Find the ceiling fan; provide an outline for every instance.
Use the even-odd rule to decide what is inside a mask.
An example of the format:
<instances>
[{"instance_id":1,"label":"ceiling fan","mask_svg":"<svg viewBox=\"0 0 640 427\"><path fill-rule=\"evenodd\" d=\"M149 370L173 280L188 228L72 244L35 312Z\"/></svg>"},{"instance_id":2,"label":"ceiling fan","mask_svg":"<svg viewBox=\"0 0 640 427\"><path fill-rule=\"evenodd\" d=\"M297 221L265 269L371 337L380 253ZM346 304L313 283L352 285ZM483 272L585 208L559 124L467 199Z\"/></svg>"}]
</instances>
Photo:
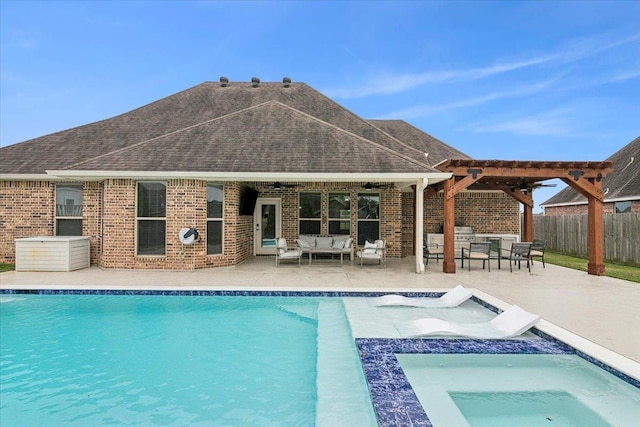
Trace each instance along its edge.
<instances>
[{"instance_id":1,"label":"ceiling fan","mask_svg":"<svg viewBox=\"0 0 640 427\"><path fill-rule=\"evenodd\" d=\"M543 187L555 187L558 185L554 183L550 184L544 184L536 182L535 182L528 184L524 181L516 185L514 185L508 186L513 190L518 189L522 191L524 191L530 189L532 190Z\"/></svg>"},{"instance_id":2,"label":"ceiling fan","mask_svg":"<svg viewBox=\"0 0 640 427\"><path fill-rule=\"evenodd\" d=\"M382 188L388 188L388 186L383 184L374 184L370 182L368 182L361 187L365 189L365 191L370 191L375 188L377 189Z\"/></svg>"},{"instance_id":3,"label":"ceiling fan","mask_svg":"<svg viewBox=\"0 0 640 427\"><path fill-rule=\"evenodd\" d=\"M271 187L275 190L280 190L284 188L293 188L297 186L293 184L285 184L277 181L270 185L268 186Z\"/></svg>"}]
</instances>

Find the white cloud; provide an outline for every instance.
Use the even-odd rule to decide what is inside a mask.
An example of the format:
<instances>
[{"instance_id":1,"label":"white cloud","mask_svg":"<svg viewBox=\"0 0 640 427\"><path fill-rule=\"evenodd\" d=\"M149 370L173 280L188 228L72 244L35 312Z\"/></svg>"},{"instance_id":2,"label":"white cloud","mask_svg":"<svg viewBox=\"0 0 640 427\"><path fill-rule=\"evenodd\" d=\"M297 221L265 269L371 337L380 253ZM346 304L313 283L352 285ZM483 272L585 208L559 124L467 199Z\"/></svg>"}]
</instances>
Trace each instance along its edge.
<instances>
[{"instance_id":1,"label":"white cloud","mask_svg":"<svg viewBox=\"0 0 640 427\"><path fill-rule=\"evenodd\" d=\"M322 91L329 96L340 99L350 99L378 95L386 95L404 92L428 84L460 82L480 80L517 70L546 64L557 65L575 62L587 57L627 44L640 40L640 32L625 38L612 41L607 40L608 35L600 35L570 40L559 47L552 53L534 56L524 60L500 62L490 66L464 69L435 71L422 73L411 73L395 75L389 73L367 78L361 86L357 87L350 82L349 87L335 88L328 88Z\"/></svg>"},{"instance_id":2,"label":"white cloud","mask_svg":"<svg viewBox=\"0 0 640 427\"><path fill-rule=\"evenodd\" d=\"M470 131L480 133L510 133L519 135L540 136L578 136L569 118L574 109L570 108L561 108L530 116L512 119L505 121L491 124L483 123L474 123L457 129L459 130Z\"/></svg>"},{"instance_id":3,"label":"white cloud","mask_svg":"<svg viewBox=\"0 0 640 427\"><path fill-rule=\"evenodd\" d=\"M464 99L444 104L436 105L421 105L394 112L378 118L383 119L409 119L461 108L472 107L503 98L520 97L531 95L542 91L550 87L562 77L559 76L549 80L524 86L507 91L489 93L489 94L472 98Z\"/></svg>"}]
</instances>

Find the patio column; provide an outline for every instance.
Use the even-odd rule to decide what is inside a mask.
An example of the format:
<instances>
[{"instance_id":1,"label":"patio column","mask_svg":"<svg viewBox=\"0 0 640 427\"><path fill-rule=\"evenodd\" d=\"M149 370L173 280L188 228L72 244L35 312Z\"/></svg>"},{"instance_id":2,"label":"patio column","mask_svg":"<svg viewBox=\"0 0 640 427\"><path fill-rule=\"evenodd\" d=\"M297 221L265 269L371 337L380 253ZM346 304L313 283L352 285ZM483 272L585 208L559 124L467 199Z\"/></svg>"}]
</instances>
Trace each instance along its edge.
<instances>
[{"instance_id":1,"label":"patio column","mask_svg":"<svg viewBox=\"0 0 640 427\"><path fill-rule=\"evenodd\" d=\"M446 273L455 273L456 271L454 245L455 208L455 193L454 191L455 177L453 177L444 181L444 193L443 197L444 201L444 223L443 227L444 239L444 249L443 272Z\"/></svg>"},{"instance_id":2,"label":"patio column","mask_svg":"<svg viewBox=\"0 0 640 427\"><path fill-rule=\"evenodd\" d=\"M418 180L415 187L415 238L414 236L415 248L416 274L424 273L425 269L423 254L423 245L422 245L424 234L424 190L427 186L428 180Z\"/></svg>"}]
</instances>

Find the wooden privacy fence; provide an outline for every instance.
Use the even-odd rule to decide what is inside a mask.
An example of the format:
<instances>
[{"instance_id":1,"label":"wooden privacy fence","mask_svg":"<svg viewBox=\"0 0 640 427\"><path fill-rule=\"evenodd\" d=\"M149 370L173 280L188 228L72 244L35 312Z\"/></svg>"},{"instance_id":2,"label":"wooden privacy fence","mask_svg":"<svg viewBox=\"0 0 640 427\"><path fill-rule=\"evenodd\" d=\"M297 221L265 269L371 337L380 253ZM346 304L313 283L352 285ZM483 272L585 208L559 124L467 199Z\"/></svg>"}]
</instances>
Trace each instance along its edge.
<instances>
[{"instance_id":1,"label":"wooden privacy fence","mask_svg":"<svg viewBox=\"0 0 640 427\"><path fill-rule=\"evenodd\" d=\"M588 230L588 215L567 215L565 216L534 216L534 238L547 240L548 244L547 248L552 251L587 258L588 254L588 242L587 238ZM604 214L603 217L605 256L606 260L640 265L640 213Z\"/></svg>"}]
</instances>

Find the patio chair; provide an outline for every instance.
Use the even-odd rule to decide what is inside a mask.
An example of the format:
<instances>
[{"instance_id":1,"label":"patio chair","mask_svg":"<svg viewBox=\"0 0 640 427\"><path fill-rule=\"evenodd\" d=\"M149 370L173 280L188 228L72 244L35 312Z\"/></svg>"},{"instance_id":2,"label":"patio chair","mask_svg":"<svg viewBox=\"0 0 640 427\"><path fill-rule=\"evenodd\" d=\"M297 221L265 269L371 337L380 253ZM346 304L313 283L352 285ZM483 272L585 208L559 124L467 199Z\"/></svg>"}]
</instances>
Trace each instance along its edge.
<instances>
[{"instance_id":1,"label":"patio chair","mask_svg":"<svg viewBox=\"0 0 640 427\"><path fill-rule=\"evenodd\" d=\"M298 264L300 265L300 261L302 254L302 250L299 248L288 248L286 238L277 238L276 241L276 266L283 260L298 260Z\"/></svg>"},{"instance_id":2,"label":"patio chair","mask_svg":"<svg viewBox=\"0 0 640 427\"><path fill-rule=\"evenodd\" d=\"M534 239L531 245L531 249L530 254L531 263L533 264L533 257L537 257L541 258L543 264L543 268L546 268L544 259L544 255L546 248L547 244L547 240L538 240Z\"/></svg>"},{"instance_id":3,"label":"patio chair","mask_svg":"<svg viewBox=\"0 0 640 427\"><path fill-rule=\"evenodd\" d=\"M474 259L478 260L482 260L484 270L486 261L489 265L488 270L490 273L490 264L491 242L471 242L469 249L462 247L462 256L461 258L462 268L464 268L464 262L465 258L469 260L469 272L470 270L471 260Z\"/></svg>"},{"instance_id":4,"label":"patio chair","mask_svg":"<svg viewBox=\"0 0 640 427\"><path fill-rule=\"evenodd\" d=\"M364 247L360 250L356 252L356 256L360 259L360 265L363 266L364 264L364 260L374 260L379 262L377 263L384 267L385 260L386 244L386 240L375 240L374 244L366 241Z\"/></svg>"},{"instance_id":5,"label":"patio chair","mask_svg":"<svg viewBox=\"0 0 640 427\"><path fill-rule=\"evenodd\" d=\"M516 305L513 305L502 313L498 315L488 322L476 323L467 323L451 322L433 318L425 318L416 320L409 322L396 324L396 328L402 337L417 337L433 335L438 336L442 336L451 335L483 339L501 339L514 337L522 334L539 322L540 318L539 316L526 311Z\"/></svg>"},{"instance_id":6,"label":"patio chair","mask_svg":"<svg viewBox=\"0 0 640 427\"><path fill-rule=\"evenodd\" d=\"M435 241L436 239L430 244L427 243L427 239L425 237L423 240L423 257L426 261L427 266L428 264L429 258L435 257L437 263L439 263L439 258L444 256L444 248L443 237L441 242Z\"/></svg>"},{"instance_id":7,"label":"patio chair","mask_svg":"<svg viewBox=\"0 0 640 427\"><path fill-rule=\"evenodd\" d=\"M521 261L526 260L527 264L528 271L531 271L530 261L531 243L525 243L513 242L508 257L504 257L509 259L510 271L512 272L513 264L514 266L517 261L519 270L521 267Z\"/></svg>"},{"instance_id":8,"label":"patio chair","mask_svg":"<svg viewBox=\"0 0 640 427\"><path fill-rule=\"evenodd\" d=\"M410 307L433 308L450 308L458 306L472 296L472 292L460 285L454 288L443 295L437 298L409 297L393 294L378 297L371 300L371 305L378 307L388 307L401 306Z\"/></svg>"}]
</instances>

